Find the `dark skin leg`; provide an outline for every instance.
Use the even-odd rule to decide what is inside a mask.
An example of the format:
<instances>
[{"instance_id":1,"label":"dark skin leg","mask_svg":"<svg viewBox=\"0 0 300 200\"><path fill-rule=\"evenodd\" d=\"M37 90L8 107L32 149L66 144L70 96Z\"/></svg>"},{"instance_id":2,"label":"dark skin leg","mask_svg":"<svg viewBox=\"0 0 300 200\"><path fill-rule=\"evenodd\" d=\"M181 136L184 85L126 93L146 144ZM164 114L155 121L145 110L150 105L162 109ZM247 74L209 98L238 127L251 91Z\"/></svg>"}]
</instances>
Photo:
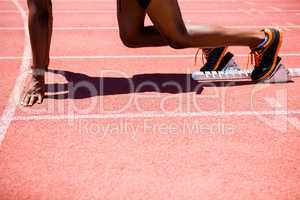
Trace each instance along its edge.
<instances>
[{"instance_id":1,"label":"dark skin leg","mask_svg":"<svg viewBox=\"0 0 300 200\"><path fill-rule=\"evenodd\" d=\"M139 47L168 46L168 41L163 37L161 35L155 26L144 26L144 22L146 13L146 10L141 7L136 0L117 0L117 13L119 29L120 37L124 44L125 45L132 48Z\"/></svg>"},{"instance_id":2,"label":"dark skin leg","mask_svg":"<svg viewBox=\"0 0 300 200\"><path fill-rule=\"evenodd\" d=\"M29 11L29 28L30 38L32 50L32 76L29 83L24 90L24 94L22 99L21 104L25 106L32 106L36 102L41 104L44 96L44 87L45 81L44 74L48 67L49 63L49 55L52 30L53 23L52 10L51 0L27 0Z\"/></svg>"},{"instance_id":3,"label":"dark skin leg","mask_svg":"<svg viewBox=\"0 0 300 200\"><path fill-rule=\"evenodd\" d=\"M177 0L152 0L147 10L142 9L136 0L118 0L118 19L121 39L126 46L131 47L136 47L159 46L169 45L172 47L177 49L194 47L199 48L211 48L227 46L246 46L253 48L259 45L265 37L265 34L261 31L239 31L227 29L221 27L207 26L192 26L186 27L182 18L179 6ZM144 27L143 23L145 17L146 12L155 26Z\"/></svg>"},{"instance_id":4,"label":"dark skin leg","mask_svg":"<svg viewBox=\"0 0 300 200\"><path fill-rule=\"evenodd\" d=\"M164 46L169 45L176 49L193 47L202 48L210 48L234 45L239 46L248 46L251 48L255 47L263 41L265 34L260 31L250 31L248 32L234 31L220 27L206 26L194 26L186 27L182 19L181 13L178 5L177 0L152 0L146 11L140 7L136 0L118 0L118 18L121 41L128 47L143 47ZM21 103L25 106L31 106L37 101L41 104L44 94L44 73L48 66L49 62L49 53L52 30L52 15L51 0L27 0L29 9L29 27L33 58L33 72L31 81L28 85L28 89L24 90L24 97ZM147 13L155 26L144 27L144 20Z\"/></svg>"}]
</instances>

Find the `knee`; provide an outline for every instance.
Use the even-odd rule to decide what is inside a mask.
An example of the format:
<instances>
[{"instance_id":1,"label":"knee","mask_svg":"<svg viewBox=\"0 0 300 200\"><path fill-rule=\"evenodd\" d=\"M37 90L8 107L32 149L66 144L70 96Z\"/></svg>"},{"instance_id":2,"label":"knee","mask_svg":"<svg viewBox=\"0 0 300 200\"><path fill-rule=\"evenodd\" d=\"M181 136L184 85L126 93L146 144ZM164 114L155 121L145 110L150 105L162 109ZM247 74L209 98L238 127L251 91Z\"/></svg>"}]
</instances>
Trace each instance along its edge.
<instances>
[{"instance_id":1,"label":"knee","mask_svg":"<svg viewBox=\"0 0 300 200\"><path fill-rule=\"evenodd\" d=\"M136 32L130 31L120 31L120 38L122 42L126 47L131 48L135 48L140 47L140 41L139 43L140 34Z\"/></svg>"},{"instance_id":2,"label":"knee","mask_svg":"<svg viewBox=\"0 0 300 200\"><path fill-rule=\"evenodd\" d=\"M168 40L169 42L169 46L174 49L181 49L185 48L185 47L184 43L180 40L175 40L171 39L173 40Z\"/></svg>"},{"instance_id":3,"label":"knee","mask_svg":"<svg viewBox=\"0 0 300 200\"><path fill-rule=\"evenodd\" d=\"M176 33L171 34L173 35L166 36L166 40L167 40L170 47L174 49L181 49L186 48L186 45L187 41L186 43L188 36L188 34L183 32L180 32Z\"/></svg>"}]
</instances>

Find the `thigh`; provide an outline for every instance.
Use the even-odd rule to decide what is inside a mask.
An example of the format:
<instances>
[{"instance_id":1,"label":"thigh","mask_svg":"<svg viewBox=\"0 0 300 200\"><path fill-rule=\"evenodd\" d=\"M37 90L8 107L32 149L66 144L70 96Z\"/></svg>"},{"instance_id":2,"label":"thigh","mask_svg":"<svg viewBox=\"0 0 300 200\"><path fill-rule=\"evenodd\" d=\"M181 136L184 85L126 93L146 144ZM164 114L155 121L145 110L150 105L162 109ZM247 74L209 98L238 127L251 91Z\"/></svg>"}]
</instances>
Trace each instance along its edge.
<instances>
[{"instance_id":1,"label":"thigh","mask_svg":"<svg viewBox=\"0 0 300 200\"><path fill-rule=\"evenodd\" d=\"M151 1L147 9L147 13L149 16L154 25L159 31L161 34L167 38L172 39L177 36L180 35L185 35L187 31L186 27L185 26L177 0L151 0Z\"/></svg>"},{"instance_id":2,"label":"thigh","mask_svg":"<svg viewBox=\"0 0 300 200\"><path fill-rule=\"evenodd\" d=\"M145 17L146 12L144 8L140 5L138 0L117 0L117 14L119 27L120 35L125 34L142 31L143 30Z\"/></svg>"}]
</instances>

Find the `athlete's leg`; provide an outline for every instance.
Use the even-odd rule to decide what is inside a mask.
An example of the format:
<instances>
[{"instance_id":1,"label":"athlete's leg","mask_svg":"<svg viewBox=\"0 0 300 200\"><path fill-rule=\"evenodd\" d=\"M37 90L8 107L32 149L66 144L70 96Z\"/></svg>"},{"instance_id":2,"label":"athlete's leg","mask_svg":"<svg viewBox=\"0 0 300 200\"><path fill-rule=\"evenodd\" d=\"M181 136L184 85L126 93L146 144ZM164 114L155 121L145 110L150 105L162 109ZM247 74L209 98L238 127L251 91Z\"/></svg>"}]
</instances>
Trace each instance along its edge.
<instances>
[{"instance_id":1,"label":"athlete's leg","mask_svg":"<svg viewBox=\"0 0 300 200\"><path fill-rule=\"evenodd\" d=\"M52 24L53 20L52 13L52 7L51 0L27 0L28 7L29 11L29 25L30 37L32 49L33 62L32 67L35 68L43 68L48 67L49 61L49 54L50 46L52 31Z\"/></svg>"},{"instance_id":2,"label":"athlete's leg","mask_svg":"<svg viewBox=\"0 0 300 200\"><path fill-rule=\"evenodd\" d=\"M163 36L168 40L170 45L175 48L185 48L189 47L208 48L212 48L237 45L242 46L249 46L255 57L255 68L252 73L251 78L256 81L261 81L267 79L279 67L280 59L278 55L282 42L282 34L280 30L272 28L273 29L265 29L262 31L233 31L228 29L205 26L195 26L186 28L181 15L177 0L151 0L149 7L147 9L147 13L156 27Z\"/></svg>"},{"instance_id":3,"label":"athlete's leg","mask_svg":"<svg viewBox=\"0 0 300 200\"><path fill-rule=\"evenodd\" d=\"M119 29L120 36L122 41L127 47L131 47L136 48L136 47L159 46L163 46L168 45L168 41L160 35L159 31L153 26L144 26L144 22L146 13L146 10L139 5L138 0L117 0L117 10Z\"/></svg>"},{"instance_id":4,"label":"athlete's leg","mask_svg":"<svg viewBox=\"0 0 300 200\"><path fill-rule=\"evenodd\" d=\"M21 105L28 106L33 105L37 101L41 104L44 94L44 73L48 66L50 61L49 56L50 45L52 32L52 9L51 0L27 0L29 11L29 28L30 38L32 50L32 76L30 81L24 90L24 96L21 101Z\"/></svg>"},{"instance_id":5,"label":"athlete's leg","mask_svg":"<svg viewBox=\"0 0 300 200\"><path fill-rule=\"evenodd\" d=\"M186 48L190 47L207 48L230 46L234 45L243 46L255 47L262 43L265 37L264 33L260 31L241 31L226 29L221 27L205 26L194 26L186 27L182 18L179 6L178 5L177 0L151 0L149 7L147 9L147 13L151 19L155 26L164 37L168 40L170 45L175 48Z\"/></svg>"}]
</instances>

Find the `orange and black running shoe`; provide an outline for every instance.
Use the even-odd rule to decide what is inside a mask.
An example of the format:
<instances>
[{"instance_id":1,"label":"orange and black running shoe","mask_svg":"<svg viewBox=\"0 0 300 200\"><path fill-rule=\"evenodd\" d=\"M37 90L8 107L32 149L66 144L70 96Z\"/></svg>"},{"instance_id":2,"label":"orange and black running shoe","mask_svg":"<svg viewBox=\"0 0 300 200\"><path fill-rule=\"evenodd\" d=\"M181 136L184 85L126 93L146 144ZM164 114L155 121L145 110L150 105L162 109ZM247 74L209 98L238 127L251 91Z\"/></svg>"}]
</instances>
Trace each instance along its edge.
<instances>
[{"instance_id":1,"label":"orange and black running shoe","mask_svg":"<svg viewBox=\"0 0 300 200\"><path fill-rule=\"evenodd\" d=\"M229 52L226 53L227 49L227 47L220 47L222 48L203 49L202 49L206 62L202 68L201 67L200 71L221 71L233 57L233 54Z\"/></svg>"},{"instance_id":2,"label":"orange and black running shoe","mask_svg":"<svg viewBox=\"0 0 300 200\"><path fill-rule=\"evenodd\" d=\"M268 38L267 42L261 47L258 47L251 50L251 55L254 56L255 64L255 66L253 71L251 75L252 80L257 81L262 81L267 79L276 71L279 66L281 60L278 54L282 44L282 33L280 30L273 28L269 29L265 29L263 30Z\"/></svg>"}]
</instances>

